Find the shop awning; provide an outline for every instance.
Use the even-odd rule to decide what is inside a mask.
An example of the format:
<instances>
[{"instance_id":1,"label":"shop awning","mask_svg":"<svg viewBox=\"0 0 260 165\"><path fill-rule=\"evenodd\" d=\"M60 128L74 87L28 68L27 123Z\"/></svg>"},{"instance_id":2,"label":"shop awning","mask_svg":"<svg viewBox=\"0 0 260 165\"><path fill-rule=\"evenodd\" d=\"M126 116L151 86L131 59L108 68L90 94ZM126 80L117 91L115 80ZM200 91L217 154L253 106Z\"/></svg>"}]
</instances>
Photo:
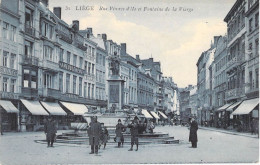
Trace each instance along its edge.
<instances>
[{"instance_id":1,"label":"shop awning","mask_svg":"<svg viewBox=\"0 0 260 165\"><path fill-rule=\"evenodd\" d=\"M223 106L217 109L216 111L224 111L225 110L233 104L234 103L229 103L227 104L226 104Z\"/></svg>"},{"instance_id":2,"label":"shop awning","mask_svg":"<svg viewBox=\"0 0 260 165\"><path fill-rule=\"evenodd\" d=\"M83 104L73 103L65 102L61 102L62 106L63 105L70 111L75 115L82 115L87 112L88 112L88 108Z\"/></svg>"},{"instance_id":3,"label":"shop awning","mask_svg":"<svg viewBox=\"0 0 260 165\"><path fill-rule=\"evenodd\" d=\"M52 115L55 115L64 116L68 114L62 109L58 103L45 102L41 101L41 103L46 110Z\"/></svg>"},{"instance_id":4,"label":"shop awning","mask_svg":"<svg viewBox=\"0 0 260 165\"><path fill-rule=\"evenodd\" d=\"M19 113L19 110L13 105L11 101L1 100L0 101L0 105L1 105L3 109L5 109L7 113Z\"/></svg>"},{"instance_id":5,"label":"shop awning","mask_svg":"<svg viewBox=\"0 0 260 165\"><path fill-rule=\"evenodd\" d=\"M21 100L21 101L23 104L28 110L29 111L33 114L31 115L49 115L48 113L42 106L39 102L40 101L30 101L22 99Z\"/></svg>"},{"instance_id":6,"label":"shop awning","mask_svg":"<svg viewBox=\"0 0 260 165\"><path fill-rule=\"evenodd\" d=\"M155 117L156 119L160 119L160 118L154 111L150 111L150 112L154 118Z\"/></svg>"},{"instance_id":7,"label":"shop awning","mask_svg":"<svg viewBox=\"0 0 260 165\"><path fill-rule=\"evenodd\" d=\"M242 101L238 101L240 102L237 102L232 105L225 110L227 111L233 111L233 109L237 106L242 103Z\"/></svg>"},{"instance_id":8,"label":"shop awning","mask_svg":"<svg viewBox=\"0 0 260 165\"><path fill-rule=\"evenodd\" d=\"M147 110L143 109L142 108L142 113L145 117L146 118L153 118L149 113Z\"/></svg>"},{"instance_id":9,"label":"shop awning","mask_svg":"<svg viewBox=\"0 0 260 165\"><path fill-rule=\"evenodd\" d=\"M163 113L164 112L158 111L163 118L167 119L168 117Z\"/></svg>"},{"instance_id":10,"label":"shop awning","mask_svg":"<svg viewBox=\"0 0 260 165\"><path fill-rule=\"evenodd\" d=\"M252 99L243 101L239 106L232 114L233 115L241 115L248 114L259 104L259 100L257 97L256 99Z\"/></svg>"}]
</instances>

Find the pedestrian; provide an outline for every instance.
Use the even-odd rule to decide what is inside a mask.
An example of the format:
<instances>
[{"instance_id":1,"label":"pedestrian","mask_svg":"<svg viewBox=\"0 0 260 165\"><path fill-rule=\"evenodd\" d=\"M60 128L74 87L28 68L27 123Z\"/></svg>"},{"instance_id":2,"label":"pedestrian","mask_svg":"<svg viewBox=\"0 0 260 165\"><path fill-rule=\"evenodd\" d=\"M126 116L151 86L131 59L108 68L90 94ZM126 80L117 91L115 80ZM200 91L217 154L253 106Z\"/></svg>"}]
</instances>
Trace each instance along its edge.
<instances>
[{"instance_id":1,"label":"pedestrian","mask_svg":"<svg viewBox=\"0 0 260 165\"><path fill-rule=\"evenodd\" d=\"M122 124L121 119L118 119L118 124L116 126L116 131L115 129L116 137L115 139L118 144L118 149L121 145L121 143L123 148L124 139L123 134L123 133L125 130L125 126Z\"/></svg>"},{"instance_id":2,"label":"pedestrian","mask_svg":"<svg viewBox=\"0 0 260 165\"><path fill-rule=\"evenodd\" d=\"M139 125L139 121L137 116L135 116L134 119L131 124L128 125L129 129L130 127L131 137L131 148L127 151L133 151L133 145L136 144L136 151L138 151L138 133Z\"/></svg>"},{"instance_id":3,"label":"pedestrian","mask_svg":"<svg viewBox=\"0 0 260 165\"><path fill-rule=\"evenodd\" d=\"M101 134L100 139L99 150L101 146L102 143L104 145L104 149L105 149L107 141L108 141L109 136L107 128L104 126L104 123L101 123Z\"/></svg>"},{"instance_id":4,"label":"pedestrian","mask_svg":"<svg viewBox=\"0 0 260 165\"><path fill-rule=\"evenodd\" d=\"M95 116L91 118L91 121L88 127L87 131L89 138L89 145L91 145L91 150L90 154L98 154L99 141L102 129L101 131L101 124L97 121L97 117Z\"/></svg>"},{"instance_id":5,"label":"pedestrian","mask_svg":"<svg viewBox=\"0 0 260 165\"><path fill-rule=\"evenodd\" d=\"M189 140L192 144L192 148L197 148L197 142L198 140L197 135L198 125L194 118L191 118L190 129Z\"/></svg>"},{"instance_id":6,"label":"pedestrian","mask_svg":"<svg viewBox=\"0 0 260 165\"><path fill-rule=\"evenodd\" d=\"M55 141L57 131L55 123L52 117L50 115L49 117L48 115L47 120L44 126L44 131L46 135L47 145L47 147L53 147L54 139Z\"/></svg>"},{"instance_id":7,"label":"pedestrian","mask_svg":"<svg viewBox=\"0 0 260 165\"><path fill-rule=\"evenodd\" d=\"M153 130L155 127L152 121L149 121L147 127L147 131L145 132L152 133L153 133Z\"/></svg>"}]
</instances>

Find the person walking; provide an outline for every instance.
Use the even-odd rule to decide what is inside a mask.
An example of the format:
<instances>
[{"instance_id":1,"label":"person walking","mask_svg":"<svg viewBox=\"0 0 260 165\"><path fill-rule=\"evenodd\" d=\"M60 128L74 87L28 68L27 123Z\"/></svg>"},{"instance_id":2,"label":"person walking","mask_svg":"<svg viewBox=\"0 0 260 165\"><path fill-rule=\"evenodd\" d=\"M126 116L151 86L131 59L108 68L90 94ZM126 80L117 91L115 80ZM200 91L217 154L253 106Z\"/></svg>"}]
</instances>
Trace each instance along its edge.
<instances>
[{"instance_id":1,"label":"person walking","mask_svg":"<svg viewBox=\"0 0 260 165\"><path fill-rule=\"evenodd\" d=\"M130 127L131 137L131 148L127 151L133 151L133 145L136 144L136 151L138 151L138 135L139 123L137 115L136 117L135 115L134 119L131 124L128 125L129 129Z\"/></svg>"},{"instance_id":2,"label":"person walking","mask_svg":"<svg viewBox=\"0 0 260 165\"><path fill-rule=\"evenodd\" d=\"M44 131L46 135L47 145L47 147L53 147L54 139L55 141L57 131L55 123L52 117L50 115L49 117L48 115L47 120L44 126Z\"/></svg>"},{"instance_id":3,"label":"person walking","mask_svg":"<svg viewBox=\"0 0 260 165\"><path fill-rule=\"evenodd\" d=\"M87 131L89 138L89 145L91 145L91 150L90 154L98 154L98 150L100 137L102 129L101 131L101 124L97 121L97 117L95 116L91 118L91 121L88 127Z\"/></svg>"},{"instance_id":4,"label":"person walking","mask_svg":"<svg viewBox=\"0 0 260 165\"><path fill-rule=\"evenodd\" d=\"M116 135L116 139L115 139L118 144L118 147L119 149L122 143L122 148L123 146L124 140L123 133L125 130L125 126L121 123L121 119L118 119L118 124L116 126L116 130L115 131Z\"/></svg>"},{"instance_id":5,"label":"person walking","mask_svg":"<svg viewBox=\"0 0 260 165\"><path fill-rule=\"evenodd\" d=\"M198 139L197 136L198 124L193 117L192 119L191 117L190 123L191 121L190 126L190 128L189 141L190 142L192 143L192 148L197 148L197 143Z\"/></svg>"}]
</instances>

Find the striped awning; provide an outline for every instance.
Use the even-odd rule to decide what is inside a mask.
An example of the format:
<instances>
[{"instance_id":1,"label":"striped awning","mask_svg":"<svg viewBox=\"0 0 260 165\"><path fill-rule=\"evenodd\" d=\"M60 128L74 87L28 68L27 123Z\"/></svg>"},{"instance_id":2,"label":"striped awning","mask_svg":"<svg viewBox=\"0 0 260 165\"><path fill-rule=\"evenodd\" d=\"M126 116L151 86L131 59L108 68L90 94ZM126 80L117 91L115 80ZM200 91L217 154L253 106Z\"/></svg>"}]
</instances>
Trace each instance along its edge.
<instances>
[{"instance_id":1,"label":"striped awning","mask_svg":"<svg viewBox=\"0 0 260 165\"><path fill-rule=\"evenodd\" d=\"M168 118L163 112L159 111L158 111L161 116L166 119Z\"/></svg>"},{"instance_id":2,"label":"striped awning","mask_svg":"<svg viewBox=\"0 0 260 165\"><path fill-rule=\"evenodd\" d=\"M143 109L142 108L142 113L145 117L146 118L153 118L149 113L147 110Z\"/></svg>"},{"instance_id":3,"label":"striped awning","mask_svg":"<svg viewBox=\"0 0 260 165\"><path fill-rule=\"evenodd\" d=\"M46 116L50 114L42 107L42 106L39 101L32 101L21 99L21 101L25 107L26 107L28 111L30 111L32 115L42 115Z\"/></svg>"},{"instance_id":4,"label":"striped awning","mask_svg":"<svg viewBox=\"0 0 260 165\"><path fill-rule=\"evenodd\" d=\"M11 101L1 100L0 101L0 106L4 109L5 109L7 113L19 113L19 110L13 105Z\"/></svg>"},{"instance_id":5,"label":"striped awning","mask_svg":"<svg viewBox=\"0 0 260 165\"><path fill-rule=\"evenodd\" d=\"M150 111L150 112L154 118L155 117L156 119L160 119L160 118L154 111Z\"/></svg>"},{"instance_id":6,"label":"striped awning","mask_svg":"<svg viewBox=\"0 0 260 165\"><path fill-rule=\"evenodd\" d=\"M88 112L88 108L83 104L74 103L64 102L59 102L63 105L70 111L75 115L85 115L83 114Z\"/></svg>"},{"instance_id":7,"label":"striped awning","mask_svg":"<svg viewBox=\"0 0 260 165\"><path fill-rule=\"evenodd\" d=\"M62 109L58 103L45 102L41 101L41 103L46 110L52 115L55 115L64 116L68 114Z\"/></svg>"}]
</instances>

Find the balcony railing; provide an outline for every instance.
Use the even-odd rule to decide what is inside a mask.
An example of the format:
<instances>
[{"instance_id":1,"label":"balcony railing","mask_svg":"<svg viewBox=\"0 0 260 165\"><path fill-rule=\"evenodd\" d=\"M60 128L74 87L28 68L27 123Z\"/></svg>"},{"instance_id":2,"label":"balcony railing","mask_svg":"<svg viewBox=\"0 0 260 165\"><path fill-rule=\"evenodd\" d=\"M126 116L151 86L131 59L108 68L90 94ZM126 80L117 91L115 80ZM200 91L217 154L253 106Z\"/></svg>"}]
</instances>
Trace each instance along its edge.
<instances>
[{"instance_id":1,"label":"balcony railing","mask_svg":"<svg viewBox=\"0 0 260 165\"><path fill-rule=\"evenodd\" d=\"M64 62L60 61L59 63L59 67L62 69L63 69L79 74L84 75L85 74L85 70L82 69L72 65L68 64Z\"/></svg>"},{"instance_id":2,"label":"balcony railing","mask_svg":"<svg viewBox=\"0 0 260 165\"><path fill-rule=\"evenodd\" d=\"M9 92L0 91L0 99L19 99L19 93L15 93Z\"/></svg>"},{"instance_id":3,"label":"balcony railing","mask_svg":"<svg viewBox=\"0 0 260 165\"><path fill-rule=\"evenodd\" d=\"M31 56L23 56L22 59L22 64L31 65L35 66L39 66L39 59L37 57Z\"/></svg>"},{"instance_id":4,"label":"balcony railing","mask_svg":"<svg viewBox=\"0 0 260 165\"><path fill-rule=\"evenodd\" d=\"M34 98L32 97L37 97L38 95L38 90L34 88L22 88L22 92L21 95L24 96Z\"/></svg>"},{"instance_id":5,"label":"balcony railing","mask_svg":"<svg viewBox=\"0 0 260 165\"><path fill-rule=\"evenodd\" d=\"M0 66L0 73L3 74L13 76L17 76L18 72L17 70L9 68L2 66Z\"/></svg>"},{"instance_id":6,"label":"balcony railing","mask_svg":"<svg viewBox=\"0 0 260 165\"><path fill-rule=\"evenodd\" d=\"M48 60L43 60L43 63L42 64L44 68L48 68L53 70L57 70L59 68L59 64L55 62Z\"/></svg>"},{"instance_id":7,"label":"balcony railing","mask_svg":"<svg viewBox=\"0 0 260 165\"><path fill-rule=\"evenodd\" d=\"M242 63L244 60L240 57L235 57L233 58L229 61L227 63L227 70L235 67Z\"/></svg>"},{"instance_id":8,"label":"balcony railing","mask_svg":"<svg viewBox=\"0 0 260 165\"><path fill-rule=\"evenodd\" d=\"M61 91L56 89L46 88L44 88L43 91L43 97L49 97L53 98L58 99L61 97Z\"/></svg>"},{"instance_id":9,"label":"balcony railing","mask_svg":"<svg viewBox=\"0 0 260 165\"><path fill-rule=\"evenodd\" d=\"M35 27L34 29L31 25L25 24L25 33L30 35L34 37L35 35Z\"/></svg>"},{"instance_id":10,"label":"balcony railing","mask_svg":"<svg viewBox=\"0 0 260 165\"><path fill-rule=\"evenodd\" d=\"M231 89L226 91L225 94L226 101L227 100L229 100L242 97L244 94L244 88L234 88L236 89Z\"/></svg>"}]
</instances>

